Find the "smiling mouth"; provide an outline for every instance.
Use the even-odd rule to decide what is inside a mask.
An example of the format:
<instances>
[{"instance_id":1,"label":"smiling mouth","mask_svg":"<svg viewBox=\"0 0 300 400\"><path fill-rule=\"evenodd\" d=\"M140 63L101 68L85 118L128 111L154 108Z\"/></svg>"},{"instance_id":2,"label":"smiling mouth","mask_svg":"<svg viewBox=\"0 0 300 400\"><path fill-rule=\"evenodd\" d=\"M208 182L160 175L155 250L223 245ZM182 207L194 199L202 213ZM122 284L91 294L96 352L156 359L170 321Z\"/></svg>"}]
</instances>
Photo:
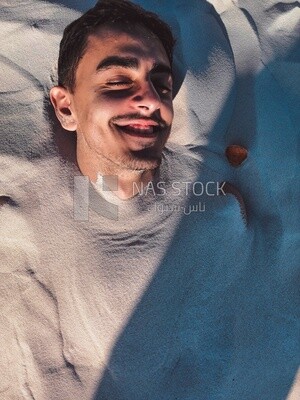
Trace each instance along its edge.
<instances>
[{"instance_id":1,"label":"smiling mouth","mask_svg":"<svg viewBox=\"0 0 300 400\"><path fill-rule=\"evenodd\" d=\"M118 128L125 133L130 135L135 136L149 138L151 137L152 138L157 136L159 132L158 131L159 129L152 126L147 127L143 127L136 125L126 125L121 127L119 126Z\"/></svg>"},{"instance_id":2,"label":"smiling mouth","mask_svg":"<svg viewBox=\"0 0 300 400\"><path fill-rule=\"evenodd\" d=\"M146 124L134 123L131 123L127 124L115 124L115 125L120 132L133 136L144 138L154 138L158 136L161 133L162 129L158 124Z\"/></svg>"}]
</instances>

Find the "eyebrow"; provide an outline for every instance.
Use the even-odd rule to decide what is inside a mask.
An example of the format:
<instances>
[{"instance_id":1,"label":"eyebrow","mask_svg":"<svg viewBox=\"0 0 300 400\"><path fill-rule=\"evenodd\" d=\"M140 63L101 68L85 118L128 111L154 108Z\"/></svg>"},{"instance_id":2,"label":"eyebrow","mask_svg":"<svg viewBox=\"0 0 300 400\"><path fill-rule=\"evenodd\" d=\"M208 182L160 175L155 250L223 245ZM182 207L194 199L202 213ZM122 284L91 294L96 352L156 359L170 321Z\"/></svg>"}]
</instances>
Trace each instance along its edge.
<instances>
[{"instance_id":1,"label":"eyebrow","mask_svg":"<svg viewBox=\"0 0 300 400\"><path fill-rule=\"evenodd\" d=\"M112 68L116 67L120 67L132 69L138 69L138 68L140 64L138 59L134 57L109 56L104 59L97 65L96 70L97 72L106 70ZM155 63L151 71L153 73L166 73L171 75L172 73L171 69L168 65Z\"/></svg>"},{"instance_id":2,"label":"eyebrow","mask_svg":"<svg viewBox=\"0 0 300 400\"><path fill-rule=\"evenodd\" d=\"M130 57L109 56L101 61L97 66L96 69L97 72L111 68L116 67L121 67L126 68L137 69L139 65L139 62L137 58L131 57Z\"/></svg>"}]
</instances>

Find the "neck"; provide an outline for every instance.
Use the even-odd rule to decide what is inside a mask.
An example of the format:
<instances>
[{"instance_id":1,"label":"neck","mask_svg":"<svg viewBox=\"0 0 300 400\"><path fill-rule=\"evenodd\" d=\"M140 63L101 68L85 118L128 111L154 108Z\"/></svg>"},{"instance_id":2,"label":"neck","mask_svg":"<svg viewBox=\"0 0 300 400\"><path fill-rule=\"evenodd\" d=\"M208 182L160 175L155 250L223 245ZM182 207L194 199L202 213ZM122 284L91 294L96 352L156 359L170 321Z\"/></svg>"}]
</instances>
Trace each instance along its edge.
<instances>
[{"instance_id":1,"label":"neck","mask_svg":"<svg viewBox=\"0 0 300 400\"><path fill-rule=\"evenodd\" d=\"M106 187L118 197L121 199L128 199L133 197L140 191L142 187L146 185L154 179L155 169L134 170L114 163L110 160L102 156L97 155L97 156L82 157L81 153L77 151L77 158L78 166L82 174L89 177L90 181L96 183L100 176L101 176Z\"/></svg>"},{"instance_id":2,"label":"neck","mask_svg":"<svg viewBox=\"0 0 300 400\"><path fill-rule=\"evenodd\" d=\"M117 179L110 180L109 178L105 180L105 183L115 195L121 199L128 199L134 197L137 193L141 192L141 189L151 181L152 181L154 176L155 170L134 171L130 171L126 170L121 172L117 175Z\"/></svg>"}]
</instances>

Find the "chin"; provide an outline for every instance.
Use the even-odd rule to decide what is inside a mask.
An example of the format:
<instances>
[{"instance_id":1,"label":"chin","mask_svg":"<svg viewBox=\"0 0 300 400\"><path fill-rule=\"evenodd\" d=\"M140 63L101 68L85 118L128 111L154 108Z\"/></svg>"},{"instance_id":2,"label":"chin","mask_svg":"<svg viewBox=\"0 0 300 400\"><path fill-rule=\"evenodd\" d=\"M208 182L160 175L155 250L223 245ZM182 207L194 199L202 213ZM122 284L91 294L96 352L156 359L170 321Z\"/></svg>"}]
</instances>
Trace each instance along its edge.
<instances>
[{"instance_id":1,"label":"chin","mask_svg":"<svg viewBox=\"0 0 300 400\"><path fill-rule=\"evenodd\" d=\"M133 158L129 160L127 160L126 165L127 168L133 170L151 170L155 169L160 166L161 161L161 157L160 159L156 158L150 159L141 159Z\"/></svg>"},{"instance_id":2,"label":"chin","mask_svg":"<svg viewBox=\"0 0 300 400\"><path fill-rule=\"evenodd\" d=\"M128 168L134 170L151 170L155 169L160 166L162 157L162 151L158 152L148 151L151 149L142 149L144 150L130 152L132 153L127 158L123 160L123 165L124 165Z\"/></svg>"}]
</instances>

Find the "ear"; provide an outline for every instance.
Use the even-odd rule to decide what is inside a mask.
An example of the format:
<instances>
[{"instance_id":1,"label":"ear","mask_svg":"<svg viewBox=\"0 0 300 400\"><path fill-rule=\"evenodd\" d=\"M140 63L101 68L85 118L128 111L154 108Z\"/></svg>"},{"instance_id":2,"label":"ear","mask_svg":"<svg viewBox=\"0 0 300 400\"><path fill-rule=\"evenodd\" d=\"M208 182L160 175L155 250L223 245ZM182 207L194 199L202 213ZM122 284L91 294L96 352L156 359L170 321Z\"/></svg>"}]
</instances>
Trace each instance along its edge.
<instances>
[{"instance_id":1,"label":"ear","mask_svg":"<svg viewBox=\"0 0 300 400\"><path fill-rule=\"evenodd\" d=\"M68 90L61 86L54 86L50 91L50 99L55 111L57 117L61 124L63 128L69 131L76 131L77 127L77 123L74 112L71 106L71 100L72 96Z\"/></svg>"}]
</instances>

